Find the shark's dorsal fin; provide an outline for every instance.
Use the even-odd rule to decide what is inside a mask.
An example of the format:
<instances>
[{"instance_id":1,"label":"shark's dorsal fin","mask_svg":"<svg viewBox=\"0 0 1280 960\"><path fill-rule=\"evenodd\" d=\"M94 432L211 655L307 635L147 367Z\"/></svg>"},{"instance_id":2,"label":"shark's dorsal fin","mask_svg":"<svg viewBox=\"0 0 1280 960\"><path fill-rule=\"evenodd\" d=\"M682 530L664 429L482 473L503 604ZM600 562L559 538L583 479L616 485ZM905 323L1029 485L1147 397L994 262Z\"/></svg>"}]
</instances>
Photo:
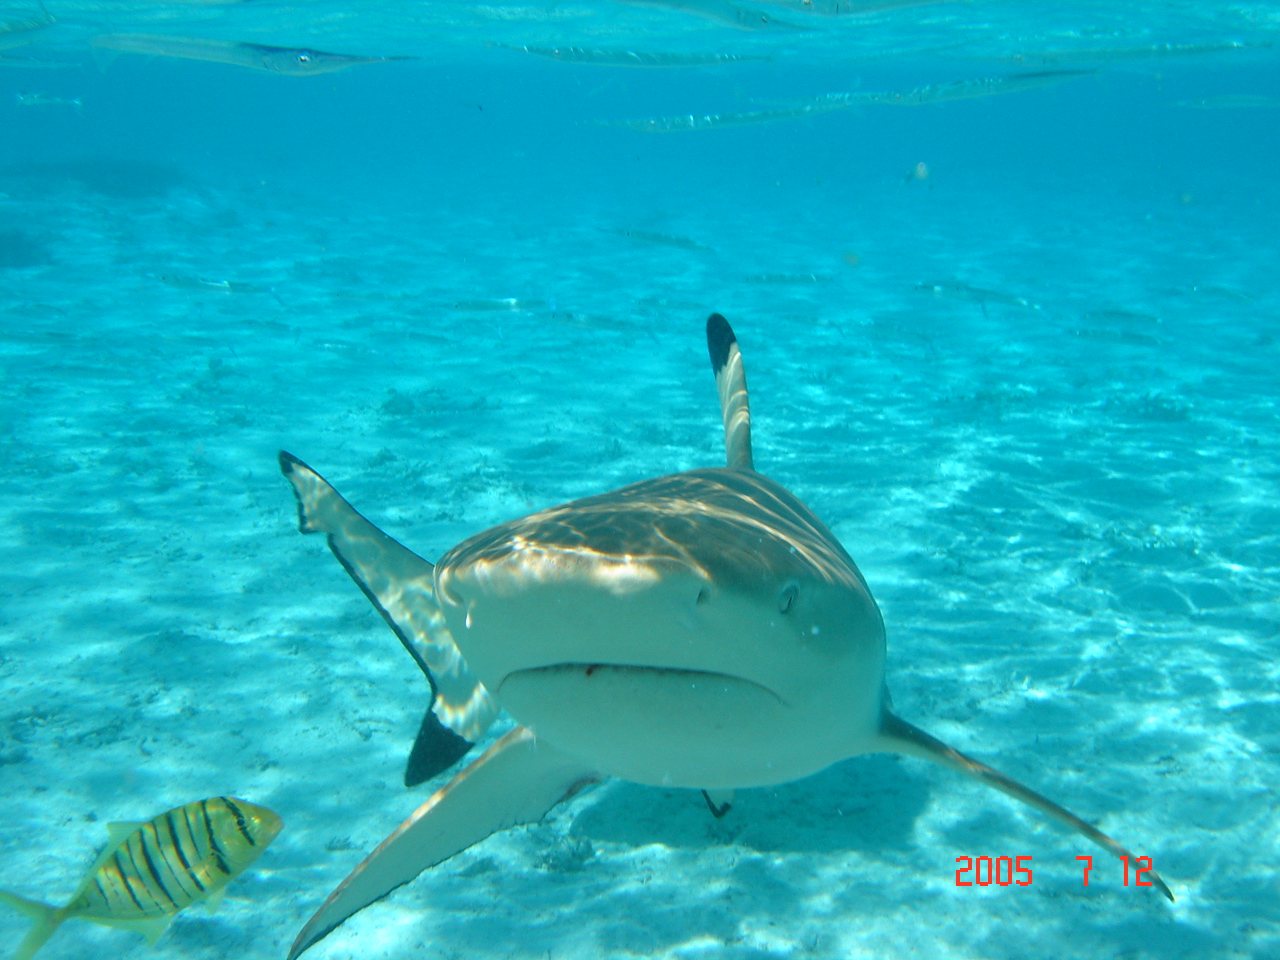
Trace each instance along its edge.
<instances>
[{"instance_id":1,"label":"shark's dorsal fin","mask_svg":"<svg viewBox=\"0 0 1280 960\"><path fill-rule=\"evenodd\" d=\"M413 553L366 520L323 478L299 459L281 450L279 460L282 472L293 486L298 502L300 531L325 533L332 552L379 612L426 675L434 693L406 771L408 785L430 778L453 765L483 734L498 713L490 694L465 665L435 599L432 564Z\"/></svg>"},{"instance_id":2,"label":"shark's dorsal fin","mask_svg":"<svg viewBox=\"0 0 1280 960\"><path fill-rule=\"evenodd\" d=\"M741 355L734 332L724 317L717 313L710 316L707 322L707 339L710 358L716 381L724 426L727 467L741 469L754 469L751 443L748 392Z\"/></svg>"}]
</instances>

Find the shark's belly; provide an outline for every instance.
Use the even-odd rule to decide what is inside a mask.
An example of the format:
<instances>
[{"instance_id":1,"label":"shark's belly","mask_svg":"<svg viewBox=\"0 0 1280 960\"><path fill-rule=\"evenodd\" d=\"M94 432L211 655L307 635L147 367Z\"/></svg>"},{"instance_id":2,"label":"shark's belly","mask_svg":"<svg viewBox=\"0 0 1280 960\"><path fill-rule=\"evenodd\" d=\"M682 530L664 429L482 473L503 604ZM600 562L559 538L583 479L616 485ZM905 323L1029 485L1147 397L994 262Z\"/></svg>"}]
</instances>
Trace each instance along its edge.
<instances>
[{"instance_id":1,"label":"shark's belly","mask_svg":"<svg viewBox=\"0 0 1280 960\"><path fill-rule=\"evenodd\" d=\"M498 697L511 714L555 747L589 762L602 773L649 785L718 789L767 785L789 781L812 773L848 755L848 744L828 744L820 731L808 729L797 711L768 689L738 677L687 670L593 664L566 664L511 673L503 682Z\"/></svg>"}]
</instances>

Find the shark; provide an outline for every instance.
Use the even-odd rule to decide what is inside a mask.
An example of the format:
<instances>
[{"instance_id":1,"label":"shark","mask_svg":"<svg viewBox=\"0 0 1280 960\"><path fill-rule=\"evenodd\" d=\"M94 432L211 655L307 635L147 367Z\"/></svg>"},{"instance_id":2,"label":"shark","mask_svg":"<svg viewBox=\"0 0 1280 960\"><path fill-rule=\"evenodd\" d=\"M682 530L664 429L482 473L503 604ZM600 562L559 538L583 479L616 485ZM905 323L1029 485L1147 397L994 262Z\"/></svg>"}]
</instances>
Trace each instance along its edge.
<instances>
[{"instance_id":1,"label":"shark","mask_svg":"<svg viewBox=\"0 0 1280 960\"><path fill-rule=\"evenodd\" d=\"M754 469L746 377L736 336L723 315L712 314L705 329L723 420L726 464L653 478L542 510L479 533L429 563L377 528L307 464L282 450L279 465L294 489L302 533L324 533L332 552L417 661L431 684L432 699L413 749L405 782L444 773L468 752L503 710L516 724L413 812L334 891L299 932L288 956L293 960L359 910L494 832L541 819L551 808L591 784L611 776L646 785L700 789L713 814L726 814L736 790L792 782L859 754L887 752L922 758L980 781L1045 814L1118 857L1134 855L1094 826L1036 792L896 716L886 685L884 620L863 575L830 530L790 491ZM1173 892L1152 868L1149 880L1172 902Z\"/></svg>"}]
</instances>

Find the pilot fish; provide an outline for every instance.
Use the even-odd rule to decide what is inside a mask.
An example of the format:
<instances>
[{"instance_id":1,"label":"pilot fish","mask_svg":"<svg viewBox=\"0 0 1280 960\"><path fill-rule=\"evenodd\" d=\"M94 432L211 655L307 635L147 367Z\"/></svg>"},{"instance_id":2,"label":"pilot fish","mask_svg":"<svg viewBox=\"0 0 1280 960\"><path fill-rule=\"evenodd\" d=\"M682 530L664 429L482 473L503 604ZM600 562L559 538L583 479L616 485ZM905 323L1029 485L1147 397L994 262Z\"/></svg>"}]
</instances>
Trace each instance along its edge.
<instances>
[{"instance_id":1,"label":"pilot fish","mask_svg":"<svg viewBox=\"0 0 1280 960\"><path fill-rule=\"evenodd\" d=\"M36 923L15 952L12 960L29 960L63 922L73 917L141 933L153 944L177 912L202 899L212 911L220 899L226 885L254 862L279 833L283 823L273 811L232 797L215 797L176 807L144 823L108 823L110 842L66 906L59 908L0 890L0 900L33 918Z\"/></svg>"}]
</instances>

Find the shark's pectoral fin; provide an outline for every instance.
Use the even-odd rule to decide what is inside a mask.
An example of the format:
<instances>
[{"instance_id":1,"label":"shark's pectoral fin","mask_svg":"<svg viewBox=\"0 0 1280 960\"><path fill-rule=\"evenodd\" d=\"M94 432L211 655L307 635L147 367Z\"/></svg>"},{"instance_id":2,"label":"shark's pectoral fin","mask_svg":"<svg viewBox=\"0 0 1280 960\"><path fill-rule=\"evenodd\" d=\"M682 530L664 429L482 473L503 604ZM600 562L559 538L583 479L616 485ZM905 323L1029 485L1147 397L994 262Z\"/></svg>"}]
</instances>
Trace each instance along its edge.
<instances>
[{"instance_id":1,"label":"shark's pectoral fin","mask_svg":"<svg viewBox=\"0 0 1280 960\"><path fill-rule=\"evenodd\" d=\"M488 692L468 669L445 622L434 595L433 565L392 539L356 511L328 482L298 458L281 450L279 460L283 475L291 482L298 502L300 531L325 533L332 552L418 663L431 684L433 696L430 708L443 730L432 729L429 733L452 732L456 737L420 735L410 767L418 783L446 769L467 751L461 747L479 739L499 712Z\"/></svg>"},{"instance_id":2,"label":"shark's pectoral fin","mask_svg":"<svg viewBox=\"0 0 1280 960\"><path fill-rule=\"evenodd\" d=\"M300 932L288 956L292 960L358 911L416 877L421 871L450 857L497 831L538 820L554 805L599 778L595 771L535 738L528 728L517 727L499 740L419 808L346 878Z\"/></svg>"},{"instance_id":3,"label":"shark's pectoral fin","mask_svg":"<svg viewBox=\"0 0 1280 960\"><path fill-rule=\"evenodd\" d=\"M403 784L407 787L412 787L435 776L449 767L469 751L473 743L460 736L441 723L433 708L429 707L426 711L406 765Z\"/></svg>"},{"instance_id":4,"label":"shark's pectoral fin","mask_svg":"<svg viewBox=\"0 0 1280 960\"><path fill-rule=\"evenodd\" d=\"M881 723L880 736L883 749L923 758L957 771L992 787L1038 810L1074 830L1117 857L1135 857L1132 853L1108 836L1070 812L1020 783L994 769L971 758L885 710ZM1158 873L1150 871L1150 879L1170 901L1174 900L1173 894Z\"/></svg>"}]
</instances>

